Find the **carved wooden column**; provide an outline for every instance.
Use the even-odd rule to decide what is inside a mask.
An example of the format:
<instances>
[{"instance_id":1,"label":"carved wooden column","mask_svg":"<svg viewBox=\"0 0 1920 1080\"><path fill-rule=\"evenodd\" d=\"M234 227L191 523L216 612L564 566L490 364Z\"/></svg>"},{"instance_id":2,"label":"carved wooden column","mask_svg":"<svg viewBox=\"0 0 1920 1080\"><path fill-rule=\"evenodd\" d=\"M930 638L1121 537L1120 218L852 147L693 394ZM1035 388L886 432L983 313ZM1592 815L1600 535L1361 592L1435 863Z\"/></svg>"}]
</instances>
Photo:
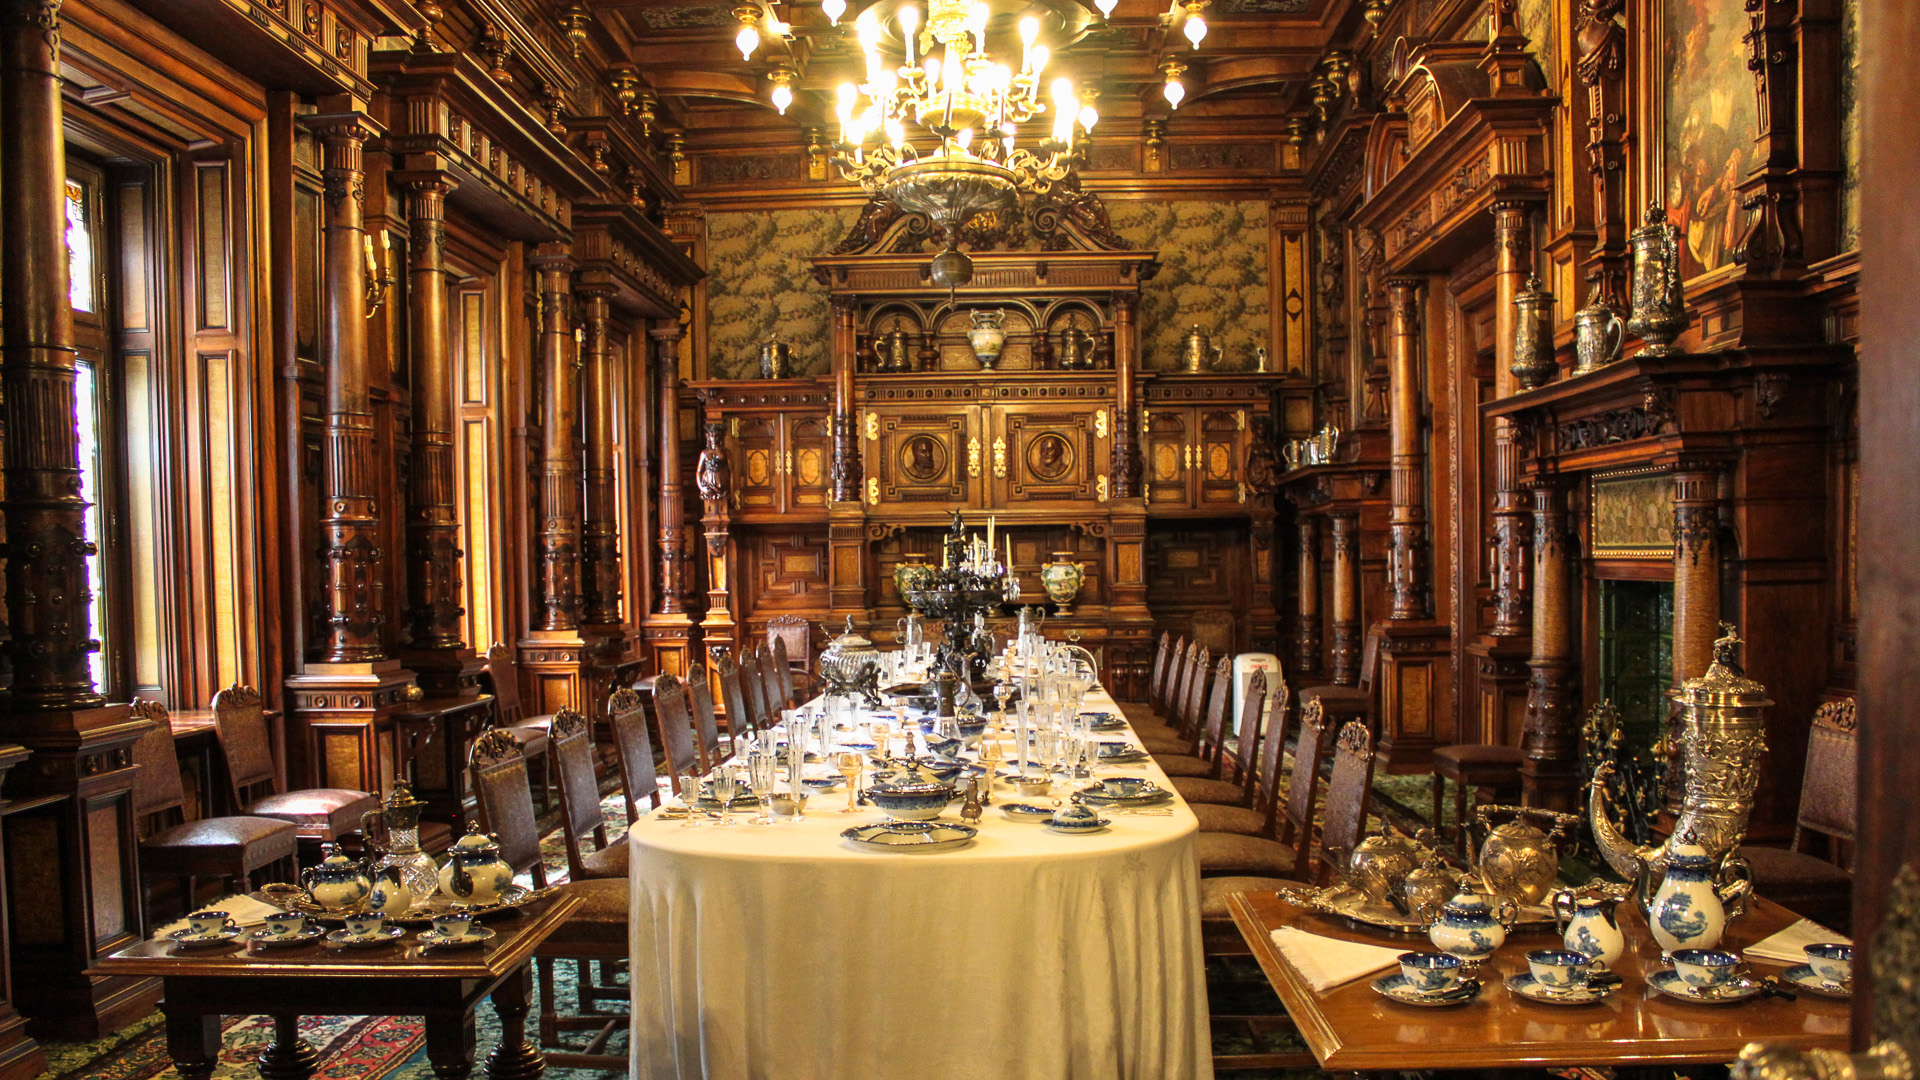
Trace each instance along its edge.
<instances>
[{"instance_id":1,"label":"carved wooden column","mask_svg":"<svg viewBox=\"0 0 1920 1080\"><path fill-rule=\"evenodd\" d=\"M1588 168L1592 175L1593 245L1587 279L1592 284L1590 300L1597 299L1621 314L1628 310L1628 278L1630 259L1626 241L1632 224L1627 206L1626 134L1629 115L1626 72L1627 38L1620 20L1626 16L1626 0L1595 0L1581 5L1574 41L1578 53L1574 69L1578 81L1585 89Z\"/></svg>"},{"instance_id":2,"label":"carved wooden column","mask_svg":"<svg viewBox=\"0 0 1920 1080\"><path fill-rule=\"evenodd\" d=\"M1526 759L1522 767L1523 788L1527 804L1562 810L1573 810L1578 786L1578 739L1577 701L1572 678L1572 578L1569 565L1567 509L1563 487L1558 480L1547 480L1533 486L1534 546L1531 673L1524 744Z\"/></svg>"},{"instance_id":3,"label":"carved wooden column","mask_svg":"<svg viewBox=\"0 0 1920 1080\"><path fill-rule=\"evenodd\" d=\"M462 553L460 547L456 458L456 396L449 341L444 213L445 198L453 184L442 173L407 179L410 295L409 299L412 412L406 524L408 577L408 643L402 655L425 691L435 696L477 695L480 664L463 637Z\"/></svg>"},{"instance_id":4,"label":"carved wooden column","mask_svg":"<svg viewBox=\"0 0 1920 1080\"><path fill-rule=\"evenodd\" d=\"M581 620L605 636L622 635L623 573L619 534L615 406L619 373L607 339L611 287L596 286L581 289L582 345L584 366L585 502L584 539L581 560L583 602Z\"/></svg>"},{"instance_id":5,"label":"carved wooden column","mask_svg":"<svg viewBox=\"0 0 1920 1080\"><path fill-rule=\"evenodd\" d=\"M573 631L580 626L579 572L581 531L582 473L578 434L580 395L579 368L571 353L570 276L575 266L565 244L544 244L531 261L540 281L540 324L537 348L540 377L543 383L542 427L539 466L542 530L539 538L541 611L536 627L546 631Z\"/></svg>"},{"instance_id":6,"label":"carved wooden column","mask_svg":"<svg viewBox=\"0 0 1920 1080\"><path fill-rule=\"evenodd\" d=\"M1495 618L1492 633L1497 637L1525 636L1530 627L1529 551L1531 526L1527 495L1520 482L1520 451L1511 417L1495 418L1493 454L1493 537L1494 563L1491 569ZM1494 205L1497 253L1495 311L1495 397L1504 399L1519 390L1511 369L1518 312L1513 302L1522 290L1533 265L1532 240L1528 203L1501 202Z\"/></svg>"},{"instance_id":7,"label":"carved wooden column","mask_svg":"<svg viewBox=\"0 0 1920 1080\"><path fill-rule=\"evenodd\" d=\"M1394 279L1386 283L1392 320L1389 341L1390 410L1389 415L1390 473L1389 583L1390 601L1389 617L1394 620L1419 620L1430 616L1426 550L1426 511L1424 503L1424 454L1421 441L1421 399L1418 362L1420 347L1422 282L1410 279Z\"/></svg>"},{"instance_id":8,"label":"carved wooden column","mask_svg":"<svg viewBox=\"0 0 1920 1080\"><path fill-rule=\"evenodd\" d=\"M1675 689L1705 672L1713 660L1713 641L1718 637L1721 612L1720 469L1711 465L1684 463L1674 471L1673 533L1674 537L1672 682ZM1670 769L1668 803L1677 810L1682 790L1682 769ZM1678 753L1679 709L1670 707L1667 728L1669 748Z\"/></svg>"},{"instance_id":9,"label":"carved wooden column","mask_svg":"<svg viewBox=\"0 0 1920 1080\"><path fill-rule=\"evenodd\" d=\"M658 672L682 675L689 669L694 642L693 622L686 612L687 562L684 495L681 480L679 414L679 363L677 349L684 332L677 322L665 321L648 332L655 348L658 454L658 587L655 610L646 620L645 629Z\"/></svg>"},{"instance_id":10,"label":"carved wooden column","mask_svg":"<svg viewBox=\"0 0 1920 1080\"><path fill-rule=\"evenodd\" d=\"M1361 608L1360 587L1360 531L1357 511L1341 511L1331 514L1333 559L1332 570L1332 641L1333 680L1336 685L1351 686L1357 684L1358 676Z\"/></svg>"},{"instance_id":11,"label":"carved wooden column","mask_svg":"<svg viewBox=\"0 0 1920 1080\"><path fill-rule=\"evenodd\" d=\"M1302 677L1318 673L1320 669L1321 651L1318 538L1315 518L1302 516L1297 520L1299 549L1298 566L1298 619L1296 627L1296 662L1298 674Z\"/></svg>"},{"instance_id":12,"label":"carved wooden column","mask_svg":"<svg viewBox=\"0 0 1920 1080\"><path fill-rule=\"evenodd\" d=\"M704 445L697 460L695 472L696 488L703 505L702 524L709 569L708 604L700 625L702 639L709 647L735 640L735 622L732 611L730 588L733 579L730 534L731 467L724 444L726 424L719 420L709 420L703 425Z\"/></svg>"},{"instance_id":13,"label":"carved wooden column","mask_svg":"<svg viewBox=\"0 0 1920 1080\"><path fill-rule=\"evenodd\" d=\"M1139 344L1136 317L1137 293L1122 291L1112 293L1115 384L1114 422L1110 458L1110 489L1108 531L1106 546L1109 614L1113 645L1120 650L1129 637L1144 649L1153 619L1147 604L1147 504L1141 481L1142 464L1138 444L1138 421L1142 408L1137 377Z\"/></svg>"},{"instance_id":14,"label":"carved wooden column","mask_svg":"<svg viewBox=\"0 0 1920 1080\"><path fill-rule=\"evenodd\" d=\"M831 301L833 326L832 363L834 386L831 427L833 457L830 467L831 502L860 503L863 470L860 457L853 380L857 342L856 307L851 297L834 297Z\"/></svg>"},{"instance_id":15,"label":"carved wooden column","mask_svg":"<svg viewBox=\"0 0 1920 1080\"><path fill-rule=\"evenodd\" d=\"M9 0L0 6L0 232L0 314L4 319L0 387L4 392L4 501L7 620L12 632L4 647L12 665L12 696L0 718L0 741L26 746L32 760L4 775L6 798L39 803L7 818L7 876L20 884L8 890L11 970L26 976L15 982L16 1003L42 1036L97 1039L150 1009L159 996L152 980L88 977L93 960L140 938L130 747L149 726L122 705L106 706L92 683L88 656L100 647L91 630L84 522L87 503L80 497L74 338L66 249L64 121L59 64L59 0ZM12 1061L29 1043L8 1008L0 1013L0 1061Z\"/></svg>"},{"instance_id":16,"label":"carved wooden column","mask_svg":"<svg viewBox=\"0 0 1920 1080\"><path fill-rule=\"evenodd\" d=\"M1116 371L1116 411L1112 453L1113 495L1117 500L1139 497L1142 465L1138 447L1137 422L1138 406L1135 374L1138 346L1136 316L1137 294L1119 293L1114 296L1113 309L1114 360Z\"/></svg>"}]
</instances>

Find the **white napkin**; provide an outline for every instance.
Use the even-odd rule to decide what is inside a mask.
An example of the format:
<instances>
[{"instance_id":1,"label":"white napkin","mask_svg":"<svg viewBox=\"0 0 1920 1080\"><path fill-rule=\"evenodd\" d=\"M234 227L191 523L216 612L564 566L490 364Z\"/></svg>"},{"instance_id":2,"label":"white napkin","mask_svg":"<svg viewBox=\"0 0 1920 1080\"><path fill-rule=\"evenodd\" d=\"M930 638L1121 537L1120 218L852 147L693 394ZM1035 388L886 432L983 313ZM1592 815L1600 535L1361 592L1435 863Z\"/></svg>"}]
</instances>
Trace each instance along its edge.
<instances>
[{"instance_id":1,"label":"white napkin","mask_svg":"<svg viewBox=\"0 0 1920 1080\"><path fill-rule=\"evenodd\" d=\"M242 927L263 925L267 916L283 912L285 909L245 896L226 896L215 902L194 909L194 911L209 910L225 911L230 919ZM163 938L176 931L187 927L187 921L185 917L154 930L152 937Z\"/></svg>"},{"instance_id":2,"label":"white napkin","mask_svg":"<svg viewBox=\"0 0 1920 1080\"><path fill-rule=\"evenodd\" d=\"M1321 992L1395 965L1405 949L1375 946L1314 935L1293 927L1282 927L1271 932L1271 938L1286 958L1314 989Z\"/></svg>"},{"instance_id":3,"label":"white napkin","mask_svg":"<svg viewBox=\"0 0 1920 1080\"><path fill-rule=\"evenodd\" d=\"M1745 949L1743 954L1749 958L1796 964L1806 963L1805 945L1828 942L1851 943L1849 938L1809 920L1802 918L1776 934Z\"/></svg>"}]
</instances>

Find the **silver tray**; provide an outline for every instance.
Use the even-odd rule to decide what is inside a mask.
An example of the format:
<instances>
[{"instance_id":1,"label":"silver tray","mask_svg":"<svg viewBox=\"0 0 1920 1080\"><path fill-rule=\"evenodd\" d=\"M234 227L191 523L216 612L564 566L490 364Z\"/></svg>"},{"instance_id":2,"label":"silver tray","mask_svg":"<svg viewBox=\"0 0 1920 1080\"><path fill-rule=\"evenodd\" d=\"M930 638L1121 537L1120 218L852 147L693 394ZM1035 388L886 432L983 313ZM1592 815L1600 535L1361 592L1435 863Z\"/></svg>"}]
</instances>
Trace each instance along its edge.
<instances>
[{"instance_id":1,"label":"silver tray","mask_svg":"<svg viewBox=\"0 0 1920 1080\"><path fill-rule=\"evenodd\" d=\"M349 915L363 913L364 901L351 909L327 910L309 900L303 891L293 886L282 884L268 884L259 891L260 898L268 903L318 919L337 922ZM533 890L517 884L510 886L500 899L490 904L459 905L460 910L478 918L509 911L546 896L551 889ZM453 909L456 905L442 894L437 893L424 904L416 904L400 915L388 914L386 922L406 926L430 925L432 919Z\"/></svg>"},{"instance_id":2,"label":"silver tray","mask_svg":"<svg viewBox=\"0 0 1920 1080\"><path fill-rule=\"evenodd\" d=\"M1413 916L1401 913L1389 904L1372 902L1361 893L1346 885L1336 884L1320 888L1304 885L1285 885L1276 890L1282 899L1303 907L1344 918L1354 922L1400 934L1425 935L1429 926ZM1552 910L1541 906L1520 907L1514 930L1556 926Z\"/></svg>"}]
</instances>

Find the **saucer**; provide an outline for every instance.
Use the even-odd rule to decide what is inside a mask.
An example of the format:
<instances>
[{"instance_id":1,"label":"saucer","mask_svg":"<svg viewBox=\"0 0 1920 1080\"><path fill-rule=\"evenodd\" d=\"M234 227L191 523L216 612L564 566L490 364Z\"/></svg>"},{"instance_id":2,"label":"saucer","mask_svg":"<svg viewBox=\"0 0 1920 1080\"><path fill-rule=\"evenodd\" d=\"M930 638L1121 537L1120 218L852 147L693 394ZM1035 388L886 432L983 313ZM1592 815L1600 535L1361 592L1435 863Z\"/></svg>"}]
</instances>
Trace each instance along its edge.
<instances>
[{"instance_id":1,"label":"saucer","mask_svg":"<svg viewBox=\"0 0 1920 1080\"><path fill-rule=\"evenodd\" d=\"M841 785L842 779L839 775L820 778L804 778L802 782L803 786L810 790L817 791L828 791Z\"/></svg>"},{"instance_id":2,"label":"saucer","mask_svg":"<svg viewBox=\"0 0 1920 1080\"><path fill-rule=\"evenodd\" d=\"M1409 987L1404 974L1396 972L1372 980L1370 985L1376 992L1398 1003L1422 1007L1442 1007L1466 1003L1477 997L1482 985L1476 980L1469 979L1463 980L1456 986L1442 993L1424 994Z\"/></svg>"},{"instance_id":3,"label":"saucer","mask_svg":"<svg viewBox=\"0 0 1920 1080\"><path fill-rule=\"evenodd\" d=\"M1851 997L1850 985L1830 983L1823 980L1807 963L1787 968L1781 977L1792 984L1799 991L1817 996L1845 1000Z\"/></svg>"},{"instance_id":4,"label":"saucer","mask_svg":"<svg viewBox=\"0 0 1920 1080\"><path fill-rule=\"evenodd\" d=\"M404 936L405 928L398 926L383 926L380 931L373 934L357 937L350 934L344 929L333 931L326 935L327 940L346 947L366 947L388 944Z\"/></svg>"},{"instance_id":5,"label":"saucer","mask_svg":"<svg viewBox=\"0 0 1920 1080\"><path fill-rule=\"evenodd\" d=\"M1107 818L1096 818L1084 824L1074 825L1063 825L1052 819L1051 813L1045 826L1056 832L1066 834L1089 834L1103 831L1111 824L1111 820Z\"/></svg>"},{"instance_id":6,"label":"saucer","mask_svg":"<svg viewBox=\"0 0 1920 1080\"><path fill-rule=\"evenodd\" d=\"M1763 993L1764 989L1758 982L1736 979L1714 990L1703 990L1687 986L1675 970L1667 969L1651 973L1646 980L1648 984L1661 993L1677 1000L1700 1004L1729 1004L1749 1000Z\"/></svg>"},{"instance_id":7,"label":"saucer","mask_svg":"<svg viewBox=\"0 0 1920 1080\"><path fill-rule=\"evenodd\" d=\"M476 946L494 938L496 932L477 924L470 924L468 932L463 937L453 938L445 937L437 931L429 929L420 934L418 940L424 947L461 948Z\"/></svg>"},{"instance_id":8,"label":"saucer","mask_svg":"<svg viewBox=\"0 0 1920 1080\"><path fill-rule=\"evenodd\" d=\"M228 926L209 935L196 934L191 927L182 928L167 935L176 946L184 948L198 948L216 946L231 942L241 934L242 930L236 926Z\"/></svg>"},{"instance_id":9,"label":"saucer","mask_svg":"<svg viewBox=\"0 0 1920 1080\"><path fill-rule=\"evenodd\" d=\"M1021 821L1037 821L1050 819L1055 811L1054 807L1021 802L1001 803L1000 808L1011 819Z\"/></svg>"},{"instance_id":10,"label":"saucer","mask_svg":"<svg viewBox=\"0 0 1920 1080\"><path fill-rule=\"evenodd\" d=\"M321 926L309 924L296 935L280 936L269 935L264 929L253 931L248 938L249 942L257 947L268 948L279 948L309 943L325 935L326 931Z\"/></svg>"},{"instance_id":11,"label":"saucer","mask_svg":"<svg viewBox=\"0 0 1920 1080\"><path fill-rule=\"evenodd\" d=\"M1595 986L1591 984L1584 988L1567 991L1549 991L1541 987L1529 972L1507 977L1505 984L1509 992L1535 1002L1556 1005L1584 1005L1604 1000L1612 991L1612 986Z\"/></svg>"}]
</instances>

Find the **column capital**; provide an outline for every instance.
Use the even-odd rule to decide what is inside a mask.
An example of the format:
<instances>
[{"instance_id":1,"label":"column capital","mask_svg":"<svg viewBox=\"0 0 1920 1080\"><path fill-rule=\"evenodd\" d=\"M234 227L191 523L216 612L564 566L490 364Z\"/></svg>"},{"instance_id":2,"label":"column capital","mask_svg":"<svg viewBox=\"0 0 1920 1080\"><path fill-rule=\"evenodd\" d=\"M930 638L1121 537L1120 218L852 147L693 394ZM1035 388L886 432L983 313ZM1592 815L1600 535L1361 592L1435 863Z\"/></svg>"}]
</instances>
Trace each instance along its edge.
<instances>
[{"instance_id":1,"label":"column capital","mask_svg":"<svg viewBox=\"0 0 1920 1080\"><path fill-rule=\"evenodd\" d=\"M655 326L648 330L649 337L656 342L670 344L676 343L684 337L686 328L677 322L666 326Z\"/></svg>"}]
</instances>

